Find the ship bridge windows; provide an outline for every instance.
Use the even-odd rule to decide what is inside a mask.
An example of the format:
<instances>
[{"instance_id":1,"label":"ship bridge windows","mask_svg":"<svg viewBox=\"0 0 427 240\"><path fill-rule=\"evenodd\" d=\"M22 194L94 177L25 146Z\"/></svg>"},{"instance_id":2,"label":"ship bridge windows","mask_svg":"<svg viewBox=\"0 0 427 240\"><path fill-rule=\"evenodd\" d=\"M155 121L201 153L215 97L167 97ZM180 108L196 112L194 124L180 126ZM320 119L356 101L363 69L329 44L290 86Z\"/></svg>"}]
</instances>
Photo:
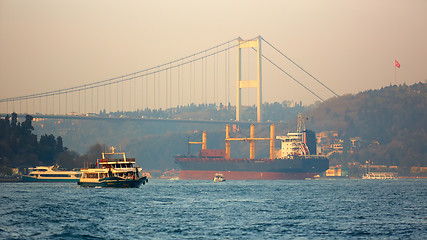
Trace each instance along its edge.
<instances>
[{"instance_id":1,"label":"ship bridge windows","mask_svg":"<svg viewBox=\"0 0 427 240\"><path fill-rule=\"evenodd\" d=\"M113 167L116 168L131 168L133 167L131 163L124 163L122 164L113 164Z\"/></svg>"}]
</instances>

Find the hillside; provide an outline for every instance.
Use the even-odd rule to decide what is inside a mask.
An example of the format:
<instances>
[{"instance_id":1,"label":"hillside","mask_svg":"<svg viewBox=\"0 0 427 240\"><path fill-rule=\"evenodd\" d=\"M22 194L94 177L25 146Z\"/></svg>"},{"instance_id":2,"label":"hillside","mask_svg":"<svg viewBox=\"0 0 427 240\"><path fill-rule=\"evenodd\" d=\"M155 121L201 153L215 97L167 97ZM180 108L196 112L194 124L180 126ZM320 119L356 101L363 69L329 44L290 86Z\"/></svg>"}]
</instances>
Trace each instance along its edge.
<instances>
[{"instance_id":1,"label":"hillside","mask_svg":"<svg viewBox=\"0 0 427 240\"><path fill-rule=\"evenodd\" d=\"M352 95L347 95L330 99L318 105L308 113L311 128L318 132L335 130L339 132L344 140L354 137L360 137L364 143L356 153L349 155L335 156L346 161L357 161L362 163L369 159L377 164L405 166L427 166L427 135L426 131L427 123L427 87L425 83L419 83L412 85L391 86L376 90L371 90Z\"/></svg>"}]
</instances>

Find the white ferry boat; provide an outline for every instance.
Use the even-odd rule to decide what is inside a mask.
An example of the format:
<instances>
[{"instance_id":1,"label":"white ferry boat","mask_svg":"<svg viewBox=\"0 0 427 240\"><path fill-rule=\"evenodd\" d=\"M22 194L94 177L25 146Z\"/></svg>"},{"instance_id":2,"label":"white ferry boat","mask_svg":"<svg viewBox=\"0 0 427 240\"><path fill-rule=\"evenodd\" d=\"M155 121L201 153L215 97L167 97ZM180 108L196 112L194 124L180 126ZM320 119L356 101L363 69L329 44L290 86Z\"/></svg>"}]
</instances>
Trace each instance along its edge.
<instances>
[{"instance_id":1,"label":"white ferry boat","mask_svg":"<svg viewBox=\"0 0 427 240\"><path fill-rule=\"evenodd\" d=\"M396 179L396 177L394 173L382 172L371 172L362 176L362 179Z\"/></svg>"},{"instance_id":2,"label":"white ferry boat","mask_svg":"<svg viewBox=\"0 0 427 240\"><path fill-rule=\"evenodd\" d=\"M34 168L29 168L30 173L27 175L22 176L22 180L26 182L76 182L80 179L81 175L81 171L66 171L60 170L58 166L54 165L55 166L38 166Z\"/></svg>"},{"instance_id":3,"label":"white ferry boat","mask_svg":"<svg viewBox=\"0 0 427 240\"><path fill-rule=\"evenodd\" d=\"M116 153L114 147L111 148L111 153L102 153L102 158L97 160L96 166L92 168L85 168L81 169L82 175L78 183L79 186L86 187L105 187L128 188L136 188L148 181L147 177L142 175L142 169L136 165L135 158L126 158L125 153Z\"/></svg>"}]
</instances>

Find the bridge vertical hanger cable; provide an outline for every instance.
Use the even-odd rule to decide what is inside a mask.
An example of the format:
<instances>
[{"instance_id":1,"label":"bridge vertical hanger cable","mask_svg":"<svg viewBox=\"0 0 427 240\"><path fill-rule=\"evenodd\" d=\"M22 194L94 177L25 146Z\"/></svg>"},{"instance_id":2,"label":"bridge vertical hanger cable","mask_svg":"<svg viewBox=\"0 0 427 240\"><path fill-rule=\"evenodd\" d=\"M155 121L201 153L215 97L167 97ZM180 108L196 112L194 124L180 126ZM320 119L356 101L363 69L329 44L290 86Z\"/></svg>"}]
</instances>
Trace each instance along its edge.
<instances>
[{"instance_id":1,"label":"bridge vertical hanger cable","mask_svg":"<svg viewBox=\"0 0 427 240\"><path fill-rule=\"evenodd\" d=\"M134 82L133 86L134 84L133 88L134 90L134 94L133 107L134 111L137 111L137 104L138 100L137 93L137 87L138 83L137 85L138 82L136 77L134 74L134 79L133 84Z\"/></svg>"},{"instance_id":2,"label":"bridge vertical hanger cable","mask_svg":"<svg viewBox=\"0 0 427 240\"><path fill-rule=\"evenodd\" d=\"M178 70L178 89L177 87L178 92L178 96L177 107L180 106L180 92L181 94L180 87L180 79L181 73L180 75L181 68L179 65Z\"/></svg>"},{"instance_id":3,"label":"bridge vertical hanger cable","mask_svg":"<svg viewBox=\"0 0 427 240\"><path fill-rule=\"evenodd\" d=\"M106 86L104 86L103 89L104 90L103 93L104 91L103 98L103 106L105 113L107 113L106 100Z\"/></svg>"},{"instance_id":4,"label":"bridge vertical hanger cable","mask_svg":"<svg viewBox=\"0 0 427 240\"><path fill-rule=\"evenodd\" d=\"M167 90L168 83L167 85L168 77L168 70L165 70L165 89L164 87L165 95L165 99L164 97L165 102L164 106L165 110L168 109L168 105L167 101L168 89Z\"/></svg>"},{"instance_id":5,"label":"bridge vertical hanger cable","mask_svg":"<svg viewBox=\"0 0 427 240\"><path fill-rule=\"evenodd\" d=\"M94 112L93 109L94 111L93 107L94 109L94 99L93 88L91 88L91 105L90 112Z\"/></svg>"},{"instance_id":6,"label":"bridge vertical hanger cable","mask_svg":"<svg viewBox=\"0 0 427 240\"><path fill-rule=\"evenodd\" d=\"M184 104L184 88L185 84L184 77L184 65L182 63L183 63L183 59L181 62L181 72L180 71L181 75L181 104L179 105L183 106Z\"/></svg>"},{"instance_id":7,"label":"bridge vertical hanger cable","mask_svg":"<svg viewBox=\"0 0 427 240\"><path fill-rule=\"evenodd\" d=\"M206 60L202 59L201 63L202 61L201 68L202 68L201 73L202 86L201 90L202 96L202 102L204 105L205 101L204 86L204 61Z\"/></svg>"},{"instance_id":8,"label":"bridge vertical hanger cable","mask_svg":"<svg viewBox=\"0 0 427 240\"><path fill-rule=\"evenodd\" d=\"M79 93L78 96L78 113L81 114L80 108L81 102L81 94L79 89L78 92ZM46 115L47 113L47 101L46 103Z\"/></svg>"},{"instance_id":9,"label":"bridge vertical hanger cable","mask_svg":"<svg viewBox=\"0 0 427 240\"><path fill-rule=\"evenodd\" d=\"M169 99L169 107L172 107L172 69L168 69L169 73L169 97L168 95ZM170 65L171 67L171 64Z\"/></svg>"},{"instance_id":10,"label":"bridge vertical hanger cable","mask_svg":"<svg viewBox=\"0 0 427 240\"><path fill-rule=\"evenodd\" d=\"M228 96L227 94L228 90L227 79L228 81L227 76L227 69L228 71L227 66L228 62L227 61L228 49L224 54L224 103L225 101L224 105L228 106Z\"/></svg>"},{"instance_id":11,"label":"bridge vertical hanger cable","mask_svg":"<svg viewBox=\"0 0 427 240\"><path fill-rule=\"evenodd\" d=\"M153 76L153 109L156 109L156 73L154 73Z\"/></svg>"},{"instance_id":12,"label":"bridge vertical hanger cable","mask_svg":"<svg viewBox=\"0 0 427 240\"><path fill-rule=\"evenodd\" d=\"M216 103L216 78L217 74L216 69L216 59L217 55L216 53L213 57L213 102L215 107Z\"/></svg>"},{"instance_id":13,"label":"bridge vertical hanger cable","mask_svg":"<svg viewBox=\"0 0 427 240\"><path fill-rule=\"evenodd\" d=\"M229 67L230 61L230 52L227 48L227 63L226 62L227 68L227 77L226 75L227 81L227 106L229 106L230 100L230 96L229 98L230 94L230 65ZM228 43L227 47L228 49L229 48L229 44Z\"/></svg>"},{"instance_id":14,"label":"bridge vertical hanger cable","mask_svg":"<svg viewBox=\"0 0 427 240\"><path fill-rule=\"evenodd\" d=\"M161 107L161 93L160 86L161 76L160 72L158 72L157 87L158 92L157 95L158 100L157 101L157 108L160 109Z\"/></svg>"},{"instance_id":15,"label":"bridge vertical hanger cable","mask_svg":"<svg viewBox=\"0 0 427 240\"><path fill-rule=\"evenodd\" d=\"M195 55L193 55L193 81L194 84L193 89L193 99L194 97L193 101L195 104L196 100L196 68Z\"/></svg>"},{"instance_id":16,"label":"bridge vertical hanger cable","mask_svg":"<svg viewBox=\"0 0 427 240\"><path fill-rule=\"evenodd\" d=\"M122 92L121 96L122 102L121 109L122 115L124 112L124 81L120 82L122 83ZM123 81L123 78L122 79Z\"/></svg>"},{"instance_id":17,"label":"bridge vertical hanger cable","mask_svg":"<svg viewBox=\"0 0 427 240\"><path fill-rule=\"evenodd\" d=\"M189 96L190 96L189 100L190 104L192 102L194 102L193 99L192 95L193 91L192 92L193 88L192 90L193 85L192 81L193 77L192 79L193 75L192 76L193 67L192 69L193 62L190 62L189 77L190 84L189 89Z\"/></svg>"},{"instance_id":18,"label":"bridge vertical hanger cable","mask_svg":"<svg viewBox=\"0 0 427 240\"><path fill-rule=\"evenodd\" d=\"M87 96L86 91L88 90L83 90L83 98L84 96L83 103L83 113L86 113L86 94Z\"/></svg>"},{"instance_id":19,"label":"bridge vertical hanger cable","mask_svg":"<svg viewBox=\"0 0 427 240\"><path fill-rule=\"evenodd\" d=\"M145 86L146 84L145 91L145 96L146 100L145 104L145 108L148 108L149 104L148 99L148 83L149 79L148 75L145 79Z\"/></svg>"},{"instance_id":20,"label":"bridge vertical hanger cable","mask_svg":"<svg viewBox=\"0 0 427 240\"><path fill-rule=\"evenodd\" d=\"M132 80L128 82L129 84L129 98L128 96L129 102L129 110L132 111L133 111L132 103L133 105L132 96L132 84L134 80L134 77Z\"/></svg>"}]
</instances>

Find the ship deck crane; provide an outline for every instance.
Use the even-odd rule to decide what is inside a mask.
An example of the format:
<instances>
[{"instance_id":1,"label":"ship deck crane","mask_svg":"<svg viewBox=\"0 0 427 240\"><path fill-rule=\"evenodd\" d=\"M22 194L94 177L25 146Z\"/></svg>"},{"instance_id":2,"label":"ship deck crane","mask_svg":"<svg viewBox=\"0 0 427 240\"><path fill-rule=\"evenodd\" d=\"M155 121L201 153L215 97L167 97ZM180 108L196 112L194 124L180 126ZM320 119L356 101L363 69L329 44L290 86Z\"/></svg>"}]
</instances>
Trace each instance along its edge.
<instances>
[{"instance_id":1,"label":"ship deck crane","mask_svg":"<svg viewBox=\"0 0 427 240\"><path fill-rule=\"evenodd\" d=\"M231 141L245 141L249 142L250 146L250 159L254 159L255 157L255 141L270 141L270 159L275 159L275 126L274 124L270 125L270 137L268 138L255 138L255 127L253 123L250 128L250 137L248 138L231 138L230 135L230 125L226 125L226 133L225 146L226 158L228 159L230 158L231 146Z\"/></svg>"}]
</instances>

